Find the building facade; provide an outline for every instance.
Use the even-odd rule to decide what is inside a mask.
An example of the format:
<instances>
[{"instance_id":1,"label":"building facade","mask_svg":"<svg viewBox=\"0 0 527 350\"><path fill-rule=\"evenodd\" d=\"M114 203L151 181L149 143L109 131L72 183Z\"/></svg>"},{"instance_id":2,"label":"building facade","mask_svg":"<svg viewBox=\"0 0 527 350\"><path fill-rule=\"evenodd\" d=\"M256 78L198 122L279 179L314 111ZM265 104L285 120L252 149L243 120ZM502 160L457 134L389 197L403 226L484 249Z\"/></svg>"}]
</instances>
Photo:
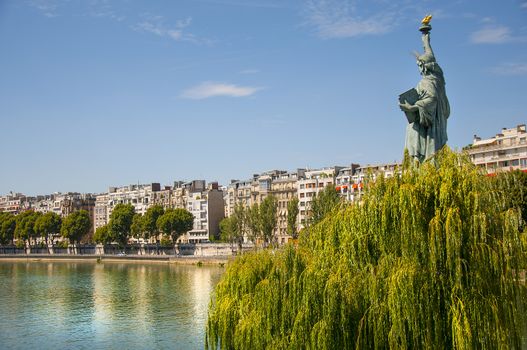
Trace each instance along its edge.
<instances>
[{"instance_id":1,"label":"building facade","mask_svg":"<svg viewBox=\"0 0 527 350\"><path fill-rule=\"evenodd\" d=\"M335 186L337 176L344 167L340 166L330 167L306 171L304 172L305 176L297 181L297 190L299 202L299 228L301 229L305 227L311 214L311 203L313 199L319 192L323 191L326 186Z\"/></svg>"},{"instance_id":2,"label":"building facade","mask_svg":"<svg viewBox=\"0 0 527 350\"><path fill-rule=\"evenodd\" d=\"M492 137L487 139L483 139L475 134L472 144L464 148L467 153L474 164L480 167L490 174L500 171L521 170L527 170L527 133L525 124L521 124L513 128L503 128L501 132Z\"/></svg>"},{"instance_id":3,"label":"building facade","mask_svg":"<svg viewBox=\"0 0 527 350\"><path fill-rule=\"evenodd\" d=\"M131 185L122 187L110 187L108 192L97 196L95 202L94 214L95 228L101 227L108 224L112 212L117 204L131 204L134 208L136 213L144 215L149 208L154 205L161 205L164 209L175 208L183 208L189 210L194 216L193 229L179 239L180 242L189 243L198 243L207 241L212 237L219 237L219 223L224 216L223 191L219 188L217 183L211 183L208 187L204 180L196 180L188 182L175 182L174 187L168 186L161 188L159 183Z\"/></svg>"}]
</instances>

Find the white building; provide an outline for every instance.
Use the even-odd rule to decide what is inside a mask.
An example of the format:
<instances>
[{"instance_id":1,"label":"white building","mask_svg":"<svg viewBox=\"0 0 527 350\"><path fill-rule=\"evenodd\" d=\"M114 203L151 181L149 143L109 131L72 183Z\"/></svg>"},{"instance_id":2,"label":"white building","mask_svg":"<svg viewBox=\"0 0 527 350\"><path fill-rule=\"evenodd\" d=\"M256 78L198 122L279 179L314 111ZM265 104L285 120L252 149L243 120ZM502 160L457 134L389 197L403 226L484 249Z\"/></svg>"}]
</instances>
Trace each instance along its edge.
<instances>
[{"instance_id":1,"label":"white building","mask_svg":"<svg viewBox=\"0 0 527 350\"><path fill-rule=\"evenodd\" d=\"M157 204L162 206L166 209L171 208L184 208L190 211L194 217L194 226L191 231L179 239L183 243L194 243L208 241L212 236L219 237L219 223L224 216L223 191L219 189L217 183L211 183L207 188L205 180L195 180L190 182L174 182L174 188L167 186L162 189L159 183L154 183L146 185L132 185L121 187L110 187L108 193L101 194L96 197L94 215L95 228L101 227L108 224L111 214L115 206L119 204L131 204L135 209L136 213L144 215L149 207Z\"/></svg>"},{"instance_id":2,"label":"white building","mask_svg":"<svg viewBox=\"0 0 527 350\"><path fill-rule=\"evenodd\" d=\"M196 180L191 182L187 189L186 201L187 209L194 217L193 229L178 240L187 243L198 243L207 242L211 237L219 238L219 223L224 217L224 212L223 191L220 190L217 183L212 183L205 189L205 180Z\"/></svg>"},{"instance_id":3,"label":"white building","mask_svg":"<svg viewBox=\"0 0 527 350\"><path fill-rule=\"evenodd\" d=\"M299 202L299 227L301 228L305 227L308 219L311 214L311 203L313 199L319 192L323 191L326 186L335 186L337 174L345 167L339 166L336 166L319 169L305 171L305 178L297 180L297 190Z\"/></svg>"},{"instance_id":4,"label":"white building","mask_svg":"<svg viewBox=\"0 0 527 350\"><path fill-rule=\"evenodd\" d=\"M527 133L525 123L512 128L503 128L501 132L490 138L486 139L482 139L475 134L473 144L463 148L469 155L473 163L484 169L489 173L494 173L498 171L523 170L527 170Z\"/></svg>"},{"instance_id":5,"label":"white building","mask_svg":"<svg viewBox=\"0 0 527 350\"><path fill-rule=\"evenodd\" d=\"M135 213L144 214L152 202L153 193L158 192L161 190L159 183L151 183L153 184L131 185L120 187L110 187L107 193L97 195L95 200L94 219L95 230L96 229L107 224L114 207L119 204L131 204L135 209Z\"/></svg>"}]
</instances>

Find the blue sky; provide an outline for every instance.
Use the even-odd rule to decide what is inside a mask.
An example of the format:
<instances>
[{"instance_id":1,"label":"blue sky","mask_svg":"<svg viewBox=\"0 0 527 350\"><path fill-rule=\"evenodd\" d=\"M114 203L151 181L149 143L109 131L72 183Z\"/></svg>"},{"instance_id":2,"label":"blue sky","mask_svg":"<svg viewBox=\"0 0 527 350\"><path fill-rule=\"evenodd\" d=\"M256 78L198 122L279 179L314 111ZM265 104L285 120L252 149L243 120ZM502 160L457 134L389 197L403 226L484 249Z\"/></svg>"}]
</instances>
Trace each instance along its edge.
<instances>
[{"instance_id":1,"label":"blue sky","mask_svg":"<svg viewBox=\"0 0 527 350\"><path fill-rule=\"evenodd\" d=\"M0 193L15 191L33 194L61 191L102 192L109 186L154 182L169 184L175 180L205 179L226 184L232 179L241 179L268 170L399 161L402 157L406 119L396 103L398 94L416 85L420 77L411 51L422 50L418 23L426 13L433 13L431 41L437 58L444 71L452 111L448 128L450 146L458 149L471 142L474 134L489 138L503 128L527 122L527 0L478 1L298 0L176 0L172 1L86 0L0 0L0 158Z\"/></svg>"}]
</instances>

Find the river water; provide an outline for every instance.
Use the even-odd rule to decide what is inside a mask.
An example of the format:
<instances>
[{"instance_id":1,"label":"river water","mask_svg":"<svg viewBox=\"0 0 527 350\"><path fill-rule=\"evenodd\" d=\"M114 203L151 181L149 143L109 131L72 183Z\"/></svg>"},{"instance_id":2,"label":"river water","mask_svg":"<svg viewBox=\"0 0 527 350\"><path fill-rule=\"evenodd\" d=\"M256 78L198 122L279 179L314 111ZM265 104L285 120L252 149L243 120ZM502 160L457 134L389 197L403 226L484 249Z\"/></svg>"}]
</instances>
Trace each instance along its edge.
<instances>
[{"instance_id":1,"label":"river water","mask_svg":"<svg viewBox=\"0 0 527 350\"><path fill-rule=\"evenodd\" d=\"M67 262L0 262L0 349L203 349L207 310L212 290L225 270L219 267L158 264Z\"/></svg>"}]
</instances>

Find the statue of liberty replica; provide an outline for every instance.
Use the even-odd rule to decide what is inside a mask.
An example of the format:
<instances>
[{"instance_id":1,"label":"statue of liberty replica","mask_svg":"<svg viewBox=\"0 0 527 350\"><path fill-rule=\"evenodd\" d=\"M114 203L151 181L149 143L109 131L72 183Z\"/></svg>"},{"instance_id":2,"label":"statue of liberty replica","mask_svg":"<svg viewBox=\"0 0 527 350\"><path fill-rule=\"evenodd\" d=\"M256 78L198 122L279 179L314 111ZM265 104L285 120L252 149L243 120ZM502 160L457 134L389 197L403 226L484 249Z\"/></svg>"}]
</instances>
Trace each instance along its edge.
<instances>
[{"instance_id":1,"label":"statue of liberty replica","mask_svg":"<svg viewBox=\"0 0 527 350\"><path fill-rule=\"evenodd\" d=\"M422 77L416 88L399 95L399 107L405 112L408 122L406 132L405 147L408 151L410 156L421 163L431 157L447 143L447 120L450 114L450 108L445 89L445 81L442 69L437 62L430 43L430 32L432 28L430 22L432 16L428 15L422 21L423 25L419 28L421 32L424 49L424 54L415 53L419 70Z\"/></svg>"}]
</instances>

